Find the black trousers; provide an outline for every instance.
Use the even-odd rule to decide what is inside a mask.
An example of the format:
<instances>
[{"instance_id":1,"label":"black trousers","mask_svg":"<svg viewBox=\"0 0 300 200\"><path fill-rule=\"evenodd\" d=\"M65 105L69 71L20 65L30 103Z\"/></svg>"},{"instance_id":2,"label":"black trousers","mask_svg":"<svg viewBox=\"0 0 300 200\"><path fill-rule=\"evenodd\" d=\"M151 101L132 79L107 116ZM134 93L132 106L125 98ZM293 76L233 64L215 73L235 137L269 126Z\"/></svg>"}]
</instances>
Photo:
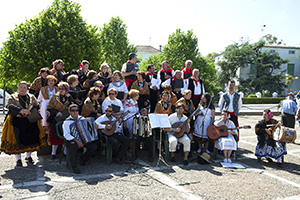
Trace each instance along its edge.
<instances>
[{"instance_id":1,"label":"black trousers","mask_svg":"<svg viewBox=\"0 0 300 200\"><path fill-rule=\"evenodd\" d=\"M126 136L120 133L114 133L113 135L109 136L108 135L108 140L111 145L112 145L113 151L113 155L121 159L125 159L125 155L127 150L129 147L130 143L130 139Z\"/></svg>"},{"instance_id":2,"label":"black trousers","mask_svg":"<svg viewBox=\"0 0 300 200\"><path fill-rule=\"evenodd\" d=\"M150 102L151 108L150 113L154 113L156 105L158 101L158 90L156 90L150 89Z\"/></svg>"},{"instance_id":3,"label":"black trousers","mask_svg":"<svg viewBox=\"0 0 300 200\"><path fill-rule=\"evenodd\" d=\"M66 144L69 149L70 153L70 158L72 168L73 167L77 166L78 148L78 146L76 142L74 141L67 141L67 144ZM87 151L82 155L80 159L85 162L89 160L90 156L96 151L97 147L98 146L94 143L88 143L83 146L87 148Z\"/></svg>"},{"instance_id":4,"label":"black trousers","mask_svg":"<svg viewBox=\"0 0 300 200\"><path fill-rule=\"evenodd\" d=\"M293 128L295 128L295 115L292 115L287 113L283 113L281 117L282 125L286 127Z\"/></svg>"}]
</instances>

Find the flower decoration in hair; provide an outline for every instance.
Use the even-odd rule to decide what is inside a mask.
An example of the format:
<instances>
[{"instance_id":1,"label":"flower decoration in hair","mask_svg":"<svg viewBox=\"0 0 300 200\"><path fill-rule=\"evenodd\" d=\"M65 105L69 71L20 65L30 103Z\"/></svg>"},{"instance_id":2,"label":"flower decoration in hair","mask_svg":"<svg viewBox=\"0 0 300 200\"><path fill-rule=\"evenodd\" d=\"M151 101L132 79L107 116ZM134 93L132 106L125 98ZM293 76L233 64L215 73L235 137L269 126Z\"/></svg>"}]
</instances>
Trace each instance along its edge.
<instances>
[{"instance_id":1,"label":"flower decoration in hair","mask_svg":"<svg viewBox=\"0 0 300 200\"><path fill-rule=\"evenodd\" d=\"M101 85L101 92L103 90L104 86L105 85Z\"/></svg>"},{"instance_id":2,"label":"flower decoration in hair","mask_svg":"<svg viewBox=\"0 0 300 200\"><path fill-rule=\"evenodd\" d=\"M66 92L67 93L71 90L69 89L71 88L67 87Z\"/></svg>"},{"instance_id":3,"label":"flower decoration in hair","mask_svg":"<svg viewBox=\"0 0 300 200\"><path fill-rule=\"evenodd\" d=\"M43 74L40 72L37 74L40 76Z\"/></svg>"},{"instance_id":4,"label":"flower decoration in hair","mask_svg":"<svg viewBox=\"0 0 300 200\"><path fill-rule=\"evenodd\" d=\"M274 116L274 115L271 111L268 113L268 116L271 120Z\"/></svg>"},{"instance_id":5,"label":"flower decoration in hair","mask_svg":"<svg viewBox=\"0 0 300 200\"><path fill-rule=\"evenodd\" d=\"M82 63L78 65L81 67L79 68L83 68L84 65Z\"/></svg>"},{"instance_id":6,"label":"flower decoration in hair","mask_svg":"<svg viewBox=\"0 0 300 200\"><path fill-rule=\"evenodd\" d=\"M53 65L56 66L57 64L56 60L55 62L54 60Z\"/></svg>"}]
</instances>

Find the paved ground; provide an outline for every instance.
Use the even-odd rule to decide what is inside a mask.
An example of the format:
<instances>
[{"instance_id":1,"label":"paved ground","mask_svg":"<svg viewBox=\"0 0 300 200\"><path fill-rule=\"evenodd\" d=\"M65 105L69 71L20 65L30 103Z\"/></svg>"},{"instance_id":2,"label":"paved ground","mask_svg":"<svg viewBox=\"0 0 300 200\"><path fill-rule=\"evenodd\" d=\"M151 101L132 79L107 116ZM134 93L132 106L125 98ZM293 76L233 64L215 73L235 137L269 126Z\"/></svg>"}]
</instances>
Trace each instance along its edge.
<instances>
[{"instance_id":1,"label":"paved ground","mask_svg":"<svg viewBox=\"0 0 300 200\"><path fill-rule=\"evenodd\" d=\"M181 164L182 158L181 154L176 154L178 162L169 166L161 164L156 168L156 162L148 164L145 154L133 164L128 164L118 165L113 163L110 165L106 164L104 156L101 157L95 156L87 166L81 167L83 175L75 175L66 169L65 160L59 165L58 160L50 161L50 155L38 156L34 153L35 166L29 166L25 165L21 168L15 168L15 157L1 153L0 172L1 179L0 192L0 198L5 199L300 199L300 130L298 124L296 129L298 132L298 138L294 144L287 144L288 154L285 158L285 162L283 168L278 168L275 163L269 163L265 161L259 164L253 154L256 143L256 137L254 133L254 125L262 117L257 115L245 115L240 117L240 125L252 125L251 130L241 130L237 163L241 164L247 168L243 169L228 169L221 167L220 163L222 156L220 155L208 165L200 165L193 160L187 168ZM194 154L191 160L195 158Z\"/></svg>"}]
</instances>

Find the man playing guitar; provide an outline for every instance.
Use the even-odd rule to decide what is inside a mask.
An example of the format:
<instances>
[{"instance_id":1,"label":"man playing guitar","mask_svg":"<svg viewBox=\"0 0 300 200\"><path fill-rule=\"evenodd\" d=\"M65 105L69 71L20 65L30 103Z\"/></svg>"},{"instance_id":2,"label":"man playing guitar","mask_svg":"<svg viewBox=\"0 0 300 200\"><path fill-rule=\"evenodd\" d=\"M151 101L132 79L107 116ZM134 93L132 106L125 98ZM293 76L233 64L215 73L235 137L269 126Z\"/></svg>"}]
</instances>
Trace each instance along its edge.
<instances>
[{"instance_id":1,"label":"man playing guitar","mask_svg":"<svg viewBox=\"0 0 300 200\"><path fill-rule=\"evenodd\" d=\"M171 162L176 162L175 156L174 154L176 150L177 143L179 142L183 144L184 148L184 158L183 163L185 166L189 164L188 159L188 155L190 151L190 147L191 141L187 134L183 134L183 136L179 138L178 138L172 134L176 133L180 133L182 128L166 128L168 129L163 129L168 132L169 146L169 150L171 154ZM189 122L191 121L186 119L189 119L183 114L184 110L184 106L181 102L176 105L176 112L170 115L169 118L170 124L172 125L178 122L186 122L185 127L186 125L186 132L184 133L189 133L190 129Z\"/></svg>"},{"instance_id":2,"label":"man playing guitar","mask_svg":"<svg viewBox=\"0 0 300 200\"><path fill-rule=\"evenodd\" d=\"M122 134L122 124L120 125L118 121L116 124L116 129L112 135L108 135L108 140L111 145L112 145L113 151L113 156L114 156L117 163L121 165L125 158L126 149L127 150L130 144L130 139ZM95 127L103 131L104 129L109 130L110 130L114 127L110 124L102 124L102 122L111 121L112 123L117 119L112 115L113 113L113 109L111 105L107 105L105 109L105 114L101 115L95 122Z\"/></svg>"}]
</instances>

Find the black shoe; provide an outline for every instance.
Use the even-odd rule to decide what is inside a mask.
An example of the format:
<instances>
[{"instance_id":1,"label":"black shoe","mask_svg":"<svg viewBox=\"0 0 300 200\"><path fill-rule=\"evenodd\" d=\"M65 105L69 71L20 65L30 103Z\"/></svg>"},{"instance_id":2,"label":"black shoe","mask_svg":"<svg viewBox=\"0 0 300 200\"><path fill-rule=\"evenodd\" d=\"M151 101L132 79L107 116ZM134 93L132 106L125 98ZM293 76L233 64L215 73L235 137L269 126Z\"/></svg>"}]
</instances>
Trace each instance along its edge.
<instances>
[{"instance_id":1,"label":"black shoe","mask_svg":"<svg viewBox=\"0 0 300 200\"><path fill-rule=\"evenodd\" d=\"M74 167L72 167L72 171L76 174L81 174L81 170L76 166Z\"/></svg>"},{"instance_id":2,"label":"black shoe","mask_svg":"<svg viewBox=\"0 0 300 200\"><path fill-rule=\"evenodd\" d=\"M188 160L184 160L183 162L184 166L186 166L190 163L189 162Z\"/></svg>"},{"instance_id":3,"label":"black shoe","mask_svg":"<svg viewBox=\"0 0 300 200\"><path fill-rule=\"evenodd\" d=\"M24 159L26 160L28 164L34 164L33 159L30 157Z\"/></svg>"},{"instance_id":4,"label":"black shoe","mask_svg":"<svg viewBox=\"0 0 300 200\"><path fill-rule=\"evenodd\" d=\"M176 161L176 159L174 155L172 158L171 156L171 162L175 163Z\"/></svg>"},{"instance_id":5,"label":"black shoe","mask_svg":"<svg viewBox=\"0 0 300 200\"><path fill-rule=\"evenodd\" d=\"M268 162L272 163L274 161L272 159L268 157L269 158L266 158Z\"/></svg>"},{"instance_id":6,"label":"black shoe","mask_svg":"<svg viewBox=\"0 0 300 200\"><path fill-rule=\"evenodd\" d=\"M51 158L51 160L55 160L56 159L56 155L52 155Z\"/></svg>"},{"instance_id":7,"label":"black shoe","mask_svg":"<svg viewBox=\"0 0 300 200\"><path fill-rule=\"evenodd\" d=\"M21 160L17 160L16 165L16 167L22 167L22 161Z\"/></svg>"},{"instance_id":8,"label":"black shoe","mask_svg":"<svg viewBox=\"0 0 300 200\"><path fill-rule=\"evenodd\" d=\"M257 161L260 162L261 162L261 158L257 158Z\"/></svg>"}]
</instances>

